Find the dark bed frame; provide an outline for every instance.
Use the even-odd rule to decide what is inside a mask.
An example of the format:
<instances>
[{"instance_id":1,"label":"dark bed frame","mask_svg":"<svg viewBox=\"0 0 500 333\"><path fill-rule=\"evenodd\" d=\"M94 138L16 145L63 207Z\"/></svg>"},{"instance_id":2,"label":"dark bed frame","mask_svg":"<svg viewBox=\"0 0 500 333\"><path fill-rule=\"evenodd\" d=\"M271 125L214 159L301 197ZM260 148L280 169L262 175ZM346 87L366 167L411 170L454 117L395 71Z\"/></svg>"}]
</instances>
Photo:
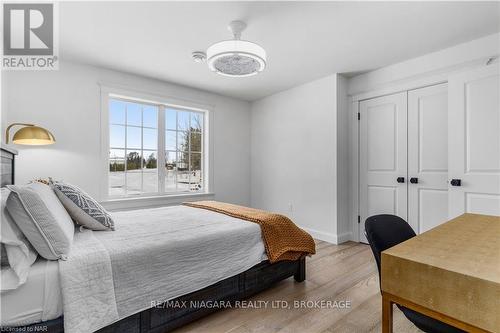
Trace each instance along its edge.
<instances>
[{"instance_id":1,"label":"dark bed frame","mask_svg":"<svg viewBox=\"0 0 500 333\"><path fill-rule=\"evenodd\" d=\"M218 310L218 307L197 307L198 302L221 302L234 304L234 302L245 299L257 293L269 288L276 283L293 276L296 282L303 282L305 278L305 256L295 261L284 261L272 264L267 261L261 262L246 271L202 289L179 297L168 302L180 301L178 303L186 302L186 307L179 307L157 306L132 315L99 330L102 333L153 333L168 332L187 324ZM1 185L3 186L14 183L14 159L17 152L7 147L1 146ZM46 332L57 333L64 332L63 317L52 320L16 328L1 328L1 330L24 332Z\"/></svg>"}]
</instances>

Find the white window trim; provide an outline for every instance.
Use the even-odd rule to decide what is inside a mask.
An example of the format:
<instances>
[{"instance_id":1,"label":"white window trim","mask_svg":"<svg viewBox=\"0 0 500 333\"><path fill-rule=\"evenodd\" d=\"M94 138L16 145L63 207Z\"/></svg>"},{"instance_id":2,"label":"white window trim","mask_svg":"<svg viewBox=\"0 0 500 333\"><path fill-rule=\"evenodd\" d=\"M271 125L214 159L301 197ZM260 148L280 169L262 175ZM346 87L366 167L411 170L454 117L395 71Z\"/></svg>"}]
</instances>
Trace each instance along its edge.
<instances>
[{"instance_id":1,"label":"white window trim","mask_svg":"<svg viewBox=\"0 0 500 333\"><path fill-rule=\"evenodd\" d=\"M187 193L184 192L173 195L160 195L148 196L126 197L123 198L106 200L101 202L105 209L110 211L129 210L141 208L150 208L166 206L177 205L187 201L207 200L211 199L215 194L211 192L207 192L195 193L197 192Z\"/></svg>"},{"instance_id":2,"label":"white window trim","mask_svg":"<svg viewBox=\"0 0 500 333\"><path fill-rule=\"evenodd\" d=\"M149 200L171 204L177 203L177 198L185 199L190 197L213 196L214 192L213 152L214 114L212 105L176 98L154 93L154 94L147 93L124 87L100 83L100 156L102 168L101 172L100 201L106 205L107 203L117 208L123 204L130 206L131 202L135 200L142 202ZM203 131L204 143L203 170L204 184L203 191L199 192L180 192L160 193L156 194L146 193L139 195L118 197L110 196L108 190L109 180L109 95L113 95L139 102L158 104L178 109L205 112ZM158 150L158 165L162 165L160 158L164 161L164 156ZM165 140L165 134L158 130L158 140ZM159 112L162 118L162 112ZM162 181L158 183L161 185Z\"/></svg>"}]
</instances>

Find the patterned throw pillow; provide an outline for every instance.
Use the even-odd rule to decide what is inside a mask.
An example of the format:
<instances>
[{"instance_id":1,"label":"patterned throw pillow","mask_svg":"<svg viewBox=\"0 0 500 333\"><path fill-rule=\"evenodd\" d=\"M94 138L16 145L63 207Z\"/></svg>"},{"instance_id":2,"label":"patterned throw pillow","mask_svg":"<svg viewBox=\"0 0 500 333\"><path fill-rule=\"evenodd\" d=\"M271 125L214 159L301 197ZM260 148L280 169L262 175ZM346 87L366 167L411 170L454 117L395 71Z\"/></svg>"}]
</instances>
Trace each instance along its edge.
<instances>
[{"instance_id":1,"label":"patterned throw pillow","mask_svg":"<svg viewBox=\"0 0 500 333\"><path fill-rule=\"evenodd\" d=\"M77 187L66 183L50 180L49 181L56 194L74 221L78 224L88 229L100 231L111 230L115 230L114 222L108 212L95 200L86 193Z\"/></svg>"}]
</instances>

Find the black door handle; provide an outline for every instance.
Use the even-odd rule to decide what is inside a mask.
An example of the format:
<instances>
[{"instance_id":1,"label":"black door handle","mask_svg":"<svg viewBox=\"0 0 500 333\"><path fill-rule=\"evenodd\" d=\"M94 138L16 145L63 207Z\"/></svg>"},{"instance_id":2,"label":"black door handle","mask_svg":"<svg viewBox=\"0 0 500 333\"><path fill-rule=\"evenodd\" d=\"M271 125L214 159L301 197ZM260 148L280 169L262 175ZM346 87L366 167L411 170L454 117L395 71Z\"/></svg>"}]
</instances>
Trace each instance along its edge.
<instances>
[{"instance_id":1,"label":"black door handle","mask_svg":"<svg viewBox=\"0 0 500 333\"><path fill-rule=\"evenodd\" d=\"M405 181L405 177L398 177L397 180L398 183L404 183Z\"/></svg>"},{"instance_id":2,"label":"black door handle","mask_svg":"<svg viewBox=\"0 0 500 333\"><path fill-rule=\"evenodd\" d=\"M461 179L452 179L450 183L451 183L452 186L461 186Z\"/></svg>"},{"instance_id":3,"label":"black door handle","mask_svg":"<svg viewBox=\"0 0 500 333\"><path fill-rule=\"evenodd\" d=\"M415 184L419 183L418 182L418 178L414 177L410 178L410 183Z\"/></svg>"}]
</instances>

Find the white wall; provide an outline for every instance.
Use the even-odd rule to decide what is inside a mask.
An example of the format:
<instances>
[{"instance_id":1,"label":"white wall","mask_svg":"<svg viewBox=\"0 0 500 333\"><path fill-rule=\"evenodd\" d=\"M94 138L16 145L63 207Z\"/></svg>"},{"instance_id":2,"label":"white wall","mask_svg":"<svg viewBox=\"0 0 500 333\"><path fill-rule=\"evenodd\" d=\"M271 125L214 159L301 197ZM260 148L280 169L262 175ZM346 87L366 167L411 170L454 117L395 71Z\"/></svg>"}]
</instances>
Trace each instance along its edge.
<instances>
[{"instance_id":1,"label":"white wall","mask_svg":"<svg viewBox=\"0 0 500 333\"><path fill-rule=\"evenodd\" d=\"M375 70L353 77L348 80L348 91L349 95L354 95L390 87L396 84L400 85L408 81L414 81L420 78L435 75L444 74L445 78L449 72L456 70L462 70L466 67L476 67L479 63L484 64L488 58L500 55L500 33L495 33L484 37L421 56Z\"/></svg>"},{"instance_id":2,"label":"white wall","mask_svg":"<svg viewBox=\"0 0 500 333\"><path fill-rule=\"evenodd\" d=\"M337 75L337 85L336 94L337 106L336 110L337 116L337 150L336 154L337 174L337 241L340 243L351 239L351 229L350 204L351 188L349 178L351 171L349 168L349 148L350 126L349 108L347 92L347 79L341 75Z\"/></svg>"},{"instance_id":3,"label":"white wall","mask_svg":"<svg viewBox=\"0 0 500 333\"><path fill-rule=\"evenodd\" d=\"M61 62L59 71L28 71L4 72L2 80L2 134L8 124L15 122L35 123L47 128L55 135L57 142L51 146L36 147L30 146L15 146L19 151L16 169L16 182L23 183L37 177L51 177L64 180L79 186L95 197L99 197L99 174L104 171L100 158L100 88L98 83L117 84L128 89L181 99L212 106L214 110L214 122L212 126L214 145L214 189L217 200L250 205L250 103L186 87L109 70L83 65Z\"/></svg>"},{"instance_id":4,"label":"white wall","mask_svg":"<svg viewBox=\"0 0 500 333\"><path fill-rule=\"evenodd\" d=\"M333 242L337 242L337 144L337 75L332 75L265 98L252 103L251 136L252 140L251 159L251 203L254 207L286 214L294 220L301 227L311 232L314 237Z\"/></svg>"}]
</instances>

